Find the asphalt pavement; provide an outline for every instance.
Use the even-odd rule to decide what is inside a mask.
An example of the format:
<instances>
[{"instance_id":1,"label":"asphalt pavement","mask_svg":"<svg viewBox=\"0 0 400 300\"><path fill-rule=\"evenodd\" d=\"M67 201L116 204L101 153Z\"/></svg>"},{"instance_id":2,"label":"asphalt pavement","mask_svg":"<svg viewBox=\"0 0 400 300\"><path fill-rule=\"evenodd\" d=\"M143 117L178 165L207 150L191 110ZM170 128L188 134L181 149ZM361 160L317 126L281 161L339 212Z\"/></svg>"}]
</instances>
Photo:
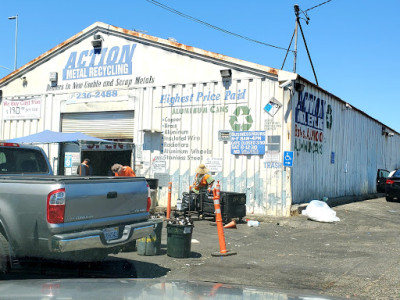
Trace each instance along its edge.
<instances>
[{"instance_id":1,"label":"asphalt pavement","mask_svg":"<svg viewBox=\"0 0 400 300\"><path fill-rule=\"evenodd\" d=\"M105 262L72 264L67 263L45 262L24 266L11 272L6 279L102 278L153 278L168 281L181 280L215 282L267 288L277 292L298 291L304 294L330 296L355 299L400 299L400 259L398 254L400 247L400 203L386 202L384 198L375 198L346 204L337 202L333 208L341 221L334 223L323 223L312 221L300 214L288 218L247 216L251 219L260 221L259 227L250 227L246 224L239 224L234 228L224 230L227 249L237 253L226 257L211 255L220 252L216 225L212 219L198 220L195 216L189 258L176 258L168 256L167 229L164 223L161 235L161 255L149 256L139 255L137 251L125 252L109 256Z\"/></svg>"},{"instance_id":2,"label":"asphalt pavement","mask_svg":"<svg viewBox=\"0 0 400 300\"><path fill-rule=\"evenodd\" d=\"M238 224L235 229L224 229L226 248L238 254L225 257L213 257L213 253L220 252L217 229L212 220L194 220L190 258L174 258L167 255L167 232L164 225L162 232L161 254L154 256L143 256L135 252L121 253L109 259L125 259L132 264L137 278L164 278L168 280L183 280L217 282L265 287L277 290L299 290L322 295L356 299L400 299L400 259L398 253L400 246L400 203L387 203L383 197L333 207L340 219L338 223L323 223L312 221L301 215L285 218L247 216L261 221L258 227L250 227L245 224Z\"/></svg>"}]
</instances>

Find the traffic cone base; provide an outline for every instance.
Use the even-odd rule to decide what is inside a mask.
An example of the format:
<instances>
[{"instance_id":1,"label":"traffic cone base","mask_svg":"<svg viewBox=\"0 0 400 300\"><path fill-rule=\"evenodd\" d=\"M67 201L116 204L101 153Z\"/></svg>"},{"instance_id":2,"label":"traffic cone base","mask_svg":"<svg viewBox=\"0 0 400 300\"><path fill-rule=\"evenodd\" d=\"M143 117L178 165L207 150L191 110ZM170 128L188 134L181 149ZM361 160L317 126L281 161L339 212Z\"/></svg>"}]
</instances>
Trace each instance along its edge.
<instances>
[{"instance_id":1,"label":"traffic cone base","mask_svg":"<svg viewBox=\"0 0 400 300\"><path fill-rule=\"evenodd\" d=\"M215 257L219 257L228 256L235 255L238 253L230 250L226 250L226 252L222 253L221 252L217 252L211 253L211 256Z\"/></svg>"},{"instance_id":2,"label":"traffic cone base","mask_svg":"<svg viewBox=\"0 0 400 300\"><path fill-rule=\"evenodd\" d=\"M225 225L224 228L236 228L236 222L237 221L233 220L232 221Z\"/></svg>"}]
</instances>

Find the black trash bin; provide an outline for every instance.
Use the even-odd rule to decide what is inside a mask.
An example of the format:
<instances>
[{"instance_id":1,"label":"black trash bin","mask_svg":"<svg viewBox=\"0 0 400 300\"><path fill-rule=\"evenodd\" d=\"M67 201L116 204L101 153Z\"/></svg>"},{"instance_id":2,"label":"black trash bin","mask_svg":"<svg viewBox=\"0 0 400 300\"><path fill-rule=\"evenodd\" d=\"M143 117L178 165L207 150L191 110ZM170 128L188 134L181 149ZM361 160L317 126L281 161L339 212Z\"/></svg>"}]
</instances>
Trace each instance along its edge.
<instances>
[{"instance_id":1,"label":"black trash bin","mask_svg":"<svg viewBox=\"0 0 400 300\"><path fill-rule=\"evenodd\" d=\"M178 258L187 258L190 256L191 248L191 243L193 228L193 224L189 225L167 224L167 255L171 257Z\"/></svg>"}]
</instances>

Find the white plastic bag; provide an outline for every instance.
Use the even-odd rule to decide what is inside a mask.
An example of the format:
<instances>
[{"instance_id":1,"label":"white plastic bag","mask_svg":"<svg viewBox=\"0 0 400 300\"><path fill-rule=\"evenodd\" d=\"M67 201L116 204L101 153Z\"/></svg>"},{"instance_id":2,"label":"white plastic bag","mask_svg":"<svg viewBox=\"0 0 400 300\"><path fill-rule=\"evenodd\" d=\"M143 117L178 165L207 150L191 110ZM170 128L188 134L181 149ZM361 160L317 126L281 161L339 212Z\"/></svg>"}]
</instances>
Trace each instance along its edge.
<instances>
[{"instance_id":1,"label":"white plastic bag","mask_svg":"<svg viewBox=\"0 0 400 300\"><path fill-rule=\"evenodd\" d=\"M312 200L308 205L305 210L302 211L302 214L308 217L309 219L320 222L337 222L341 220L336 216L336 212L329 207L325 202L317 200Z\"/></svg>"}]
</instances>

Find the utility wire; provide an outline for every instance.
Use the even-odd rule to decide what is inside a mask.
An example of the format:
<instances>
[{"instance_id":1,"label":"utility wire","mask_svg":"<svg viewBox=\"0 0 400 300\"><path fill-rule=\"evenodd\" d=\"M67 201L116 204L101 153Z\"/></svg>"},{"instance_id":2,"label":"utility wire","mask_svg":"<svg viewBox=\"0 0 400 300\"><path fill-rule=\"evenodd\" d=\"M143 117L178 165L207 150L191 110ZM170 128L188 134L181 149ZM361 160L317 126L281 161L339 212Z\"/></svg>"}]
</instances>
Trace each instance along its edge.
<instances>
[{"instance_id":1,"label":"utility wire","mask_svg":"<svg viewBox=\"0 0 400 300\"><path fill-rule=\"evenodd\" d=\"M289 45L287 49L287 51L282 65L281 69L282 71L285 64L288 54L289 53L292 42L295 35L295 31L296 33L295 29L294 31L291 38Z\"/></svg>"},{"instance_id":2,"label":"utility wire","mask_svg":"<svg viewBox=\"0 0 400 300\"><path fill-rule=\"evenodd\" d=\"M1 65L0 66L0 67L8 70L12 71L12 69L5 67Z\"/></svg>"},{"instance_id":3,"label":"utility wire","mask_svg":"<svg viewBox=\"0 0 400 300\"><path fill-rule=\"evenodd\" d=\"M285 48L277 46L263 42L235 33L208 23L199 19L193 17L176 10L157 1L153 0L145 0L148 2L176 14L180 16L196 22L211 28L240 38L256 43L266 46L286 51L290 51L293 52L293 50L289 50Z\"/></svg>"},{"instance_id":4,"label":"utility wire","mask_svg":"<svg viewBox=\"0 0 400 300\"><path fill-rule=\"evenodd\" d=\"M308 48L304 34L302 29L301 24L302 23L298 22L299 27L302 35L305 46L310 62L314 75L316 82L317 86L319 85L318 82L318 80L316 74L311 57Z\"/></svg>"},{"instance_id":5,"label":"utility wire","mask_svg":"<svg viewBox=\"0 0 400 300\"><path fill-rule=\"evenodd\" d=\"M332 1L333 0L329 0L327 1L326 1L315 6L305 10L304 12L306 12L313 9L323 5L327 3Z\"/></svg>"}]
</instances>

